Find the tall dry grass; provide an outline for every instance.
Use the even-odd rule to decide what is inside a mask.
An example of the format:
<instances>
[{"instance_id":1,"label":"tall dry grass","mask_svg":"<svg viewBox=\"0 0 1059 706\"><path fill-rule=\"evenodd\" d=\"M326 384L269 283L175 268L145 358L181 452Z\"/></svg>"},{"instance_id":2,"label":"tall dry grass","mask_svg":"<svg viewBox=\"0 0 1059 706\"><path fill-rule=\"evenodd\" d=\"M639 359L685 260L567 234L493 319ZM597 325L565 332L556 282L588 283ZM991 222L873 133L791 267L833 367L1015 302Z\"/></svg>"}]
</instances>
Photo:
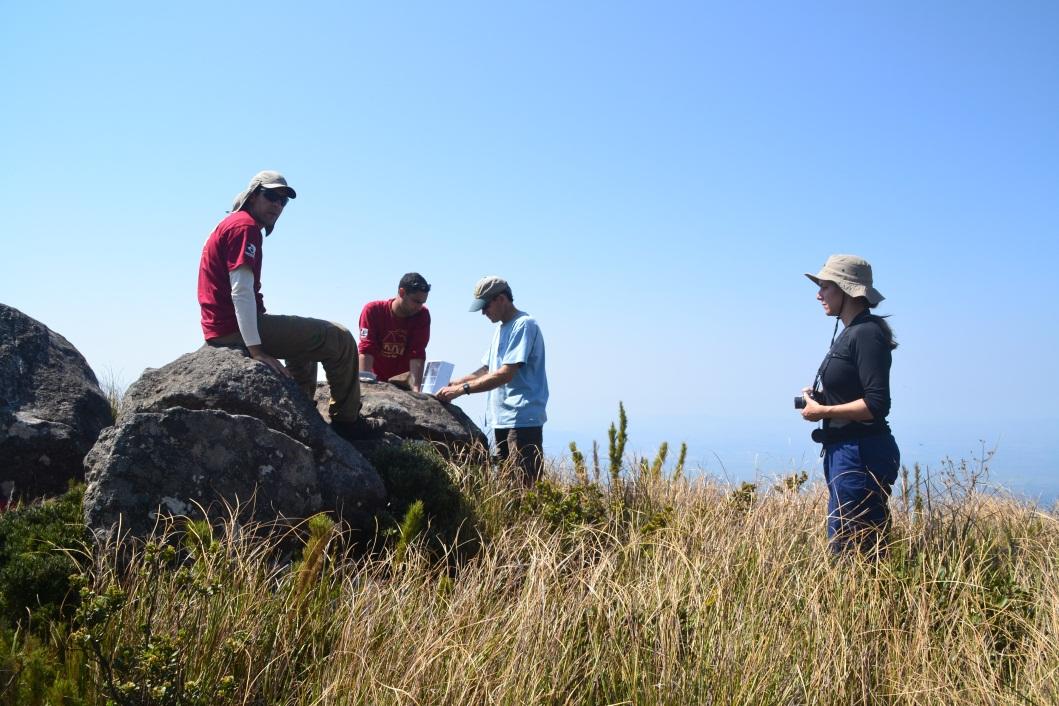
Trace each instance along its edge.
<instances>
[{"instance_id":1,"label":"tall dry grass","mask_svg":"<svg viewBox=\"0 0 1059 706\"><path fill-rule=\"evenodd\" d=\"M709 479L688 480L641 472L604 486L585 480L550 481L529 493L499 481L485 468L453 465L449 471L476 509L483 537L475 557L450 561L414 538L397 551L354 556L339 529L317 519L306 548L295 562L277 562L277 548L232 521L216 532L200 522L173 544L154 543L131 557L101 552L90 569L74 643L82 645L89 674L101 696L119 703L318 704L1059 704L1059 526L1054 515L1016 500L951 485L896 499L891 544L886 556L830 558L824 534L825 490L819 485L736 490Z\"/></svg>"}]
</instances>

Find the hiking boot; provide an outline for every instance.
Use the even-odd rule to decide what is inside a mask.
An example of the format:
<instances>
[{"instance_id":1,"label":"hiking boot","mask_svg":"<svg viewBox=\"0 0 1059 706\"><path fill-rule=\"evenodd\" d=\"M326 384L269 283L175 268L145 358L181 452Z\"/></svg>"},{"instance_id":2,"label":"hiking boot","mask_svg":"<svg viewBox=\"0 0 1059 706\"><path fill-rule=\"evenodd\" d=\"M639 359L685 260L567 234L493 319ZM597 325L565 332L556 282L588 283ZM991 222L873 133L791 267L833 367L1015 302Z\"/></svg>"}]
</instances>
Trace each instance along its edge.
<instances>
[{"instance_id":1,"label":"hiking boot","mask_svg":"<svg viewBox=\"0 0 1059 706\"><path fill-rule=\"evenodd\" d=\"M352 422L333 420L330 425L333 431L346 440L352 442L379 439L383 438L385 420L361 417Z\"/></svg>"}]
</instances>

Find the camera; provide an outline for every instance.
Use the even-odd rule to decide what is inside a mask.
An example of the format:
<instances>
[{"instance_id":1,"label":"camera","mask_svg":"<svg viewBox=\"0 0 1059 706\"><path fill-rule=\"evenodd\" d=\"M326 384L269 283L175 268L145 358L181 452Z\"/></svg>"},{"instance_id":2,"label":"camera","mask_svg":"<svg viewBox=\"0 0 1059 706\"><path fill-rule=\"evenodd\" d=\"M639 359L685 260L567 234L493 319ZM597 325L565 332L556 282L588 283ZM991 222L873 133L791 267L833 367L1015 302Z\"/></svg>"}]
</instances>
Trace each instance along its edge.
<instances>
[{"instance_id":1,"label":"camera","mask_svg":"<svg viewBox=\"0 0 1059 706\"><path fill-rule=\"evenodd\" d=\"M803 409L806 407L806 403L805 399L803 395L797 395L794 399L794 409ZM814 390L806 394L811 398L819 402L820 401L817 397L818 392Z\"/></svg>"}]
</instances>

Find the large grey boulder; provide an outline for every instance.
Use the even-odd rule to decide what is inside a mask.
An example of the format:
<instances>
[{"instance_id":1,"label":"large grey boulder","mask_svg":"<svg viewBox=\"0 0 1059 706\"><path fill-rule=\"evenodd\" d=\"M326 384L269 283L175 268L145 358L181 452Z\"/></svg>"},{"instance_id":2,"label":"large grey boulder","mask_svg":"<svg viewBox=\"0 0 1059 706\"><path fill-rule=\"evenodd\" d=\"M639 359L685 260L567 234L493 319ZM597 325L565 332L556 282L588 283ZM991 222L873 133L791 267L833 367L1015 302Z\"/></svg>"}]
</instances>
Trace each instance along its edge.
<instances>
[{"instance_id":1,"label":"large grey boulder","mask_svg":"<svg viewBox=\"0 0 1059 706\"><path fill-rule=\"evenodd\" d=\"M62 336L14 308L0 304L0 503L15 498L29 499L64 492L71 479L83 479L83 459L102 429L114 422L110 405L100 389L97 379L82 355Z\"/></svg>"},{"instance_id":2,"label":"large grey boulder","mask_svg":"<svg viewBox=\"0 0 1059 706\"><path fill-rule=\"evenodd\" d=\"M161 413L132 414L122 425L106 430L85 461L90 467L103 469L91 486L91 501L85 503L92 528L109 528L118 523L139 537L149 532L160 512L172 515L226 517L230 508L241 507L240 519L270 522L282 517L303 518L318 512L323 505L313 451L285 434L273 430L256 418L217 411L194 411L176 407Z\"/></svg>"},{"instance_id":3,"label":"large grey boulder","mask_svg":"<svg viewBox=\"0 0 1059 706\"><path fill-rule=\"evenodd\" d=\"M405 440L416 440L431 443L445 454L475 448L488 449L488 440L481 430L458 406L438 401L434 396L410 391L389 382L361 383L361 416L380 432L383 443L399 443ZM316 397L317 410L326 419L330 393L327 383L318 383ZM371 447L369 443L357 443L363 448Z\"/></svg>"},{"instance_id":4,"label":"large grey boulder","mask_svg":"<svg viewBox=\"0 0 1059 706\"><path fill-rule=\"evenodd\" d=\"M120 519L121 530L141 537L151 530L159 514L218 517L224 507L242 506L240 519L267 522L279 519L297 520L325 510L357 527L370 527L373 512L385 502L385 487L373 467L356 449L332 431L295 383L235 350L204 347L161 368L148 371L129 388L123 400L115 428L102 435L86 460L88 486L85 497L85 520L100 538L112 533Z\"/></svg>"}]
</instances>

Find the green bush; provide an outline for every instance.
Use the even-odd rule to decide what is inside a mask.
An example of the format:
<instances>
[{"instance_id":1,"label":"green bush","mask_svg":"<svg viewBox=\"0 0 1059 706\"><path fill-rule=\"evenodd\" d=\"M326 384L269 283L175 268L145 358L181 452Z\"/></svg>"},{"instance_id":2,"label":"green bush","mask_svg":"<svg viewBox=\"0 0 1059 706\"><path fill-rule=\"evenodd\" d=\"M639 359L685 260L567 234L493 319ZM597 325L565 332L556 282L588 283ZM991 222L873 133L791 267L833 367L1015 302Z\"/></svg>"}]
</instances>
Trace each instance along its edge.
<instances>
[{"instance_id":1,"label":"green bush","mask_svg":"<svg viewBox=\"0 0 1059 706\"><path fill-rule=\"evenodd\" d=\"M593 483L572 485L549 479L542 479L519 499L518 506L521 516L527 520L540 518L552 529L568 535L579 529L590 527L601 529L607 528L614 536L626 537L632 531L650 534L669 525L673 514L673 507L652 501L647 493L637 493L634 486L608 494L600 485Z\"/></svg>"},{"instance_id":2,"label":"green bush","mask_svg":"<svg viewBox=\"0 0 1059 706\"><path fill-rule=\"evenodd\" d=\"M472 507L463 496L449 475L447 463L435 450L423 443L407 442L402 445L380 447L369 458L383 480L389 499L381 524L395 537L399 534L398 523L417 501L421 501L427 525L424 535L428 544L432 549L441 551L459 544L465 551L477 545L478 528Z\"/></svg>"},{"instance_id":3,"label":"green bush","mask_svg":"<svg viewBox=\"0 0 1059 706\"><path fill-rule=\"evenodd\" d=\"M12 623L23 621L31 614L35 625L44 627L50 620L69 617L75 607L76 591L71 590L70 576L79 570L67 552L83 553L90 537L83 521L82 510L83 486L76 486L59 498L0 513L0 619Z\"/></svg>"},{"instance_id":4,"label":"green bush","mask_svg":"<svg viewBox=\"0 0 1059 706\"><path fill-rule=\"evenodd\" d=\"M611 518L611 508L608 500L599 486L593 483L589 484L567 485L543 478L521 499L520 510L525 518L539 517L555 530L567 532L582 526L604 526Z\"/></svg>"}]
</instances>

